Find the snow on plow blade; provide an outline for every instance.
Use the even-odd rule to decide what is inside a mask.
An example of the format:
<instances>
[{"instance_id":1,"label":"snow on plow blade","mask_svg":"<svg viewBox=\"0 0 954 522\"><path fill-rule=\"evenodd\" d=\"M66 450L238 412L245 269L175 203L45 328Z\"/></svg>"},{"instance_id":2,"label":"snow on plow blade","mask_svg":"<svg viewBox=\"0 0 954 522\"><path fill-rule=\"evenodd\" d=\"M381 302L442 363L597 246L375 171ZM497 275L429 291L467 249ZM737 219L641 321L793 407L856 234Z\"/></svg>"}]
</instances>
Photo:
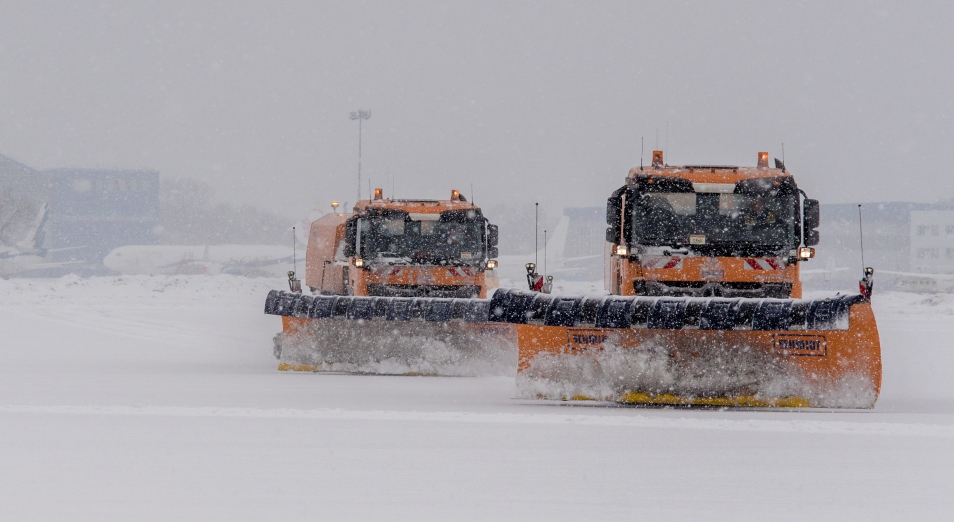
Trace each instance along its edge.
<instances>
[{"instance_id":1,"label":"snow on plow blade","mask_svg":"<svg viewBox=\"0 0 954 522\"><path fill-rule=\"evenodd\" d=\"M515 323L519 350L517 389L520 398L609 400L621 402L672 405L872 408L878 396L881 382L880 342L870 302L859 296L841 296L823 300L621 297L573 298L498 290L493 301L491 319Z\"/></svg>"},{"instance_id":2,"label":"snow on plow blade","mask_svg":"<svg viewBox=\"0 0 954 522\"><path fill-rule=\"evenodd\" d=\"M329 296L311 296L274 290L267 296L265 313L282 316L284 330L275 337L275 350L280 370L345 372L379 374L467 375L514 375L517 354L514 325L487 322L491 300L473 299Z\"/></svg>"}]
</instances>

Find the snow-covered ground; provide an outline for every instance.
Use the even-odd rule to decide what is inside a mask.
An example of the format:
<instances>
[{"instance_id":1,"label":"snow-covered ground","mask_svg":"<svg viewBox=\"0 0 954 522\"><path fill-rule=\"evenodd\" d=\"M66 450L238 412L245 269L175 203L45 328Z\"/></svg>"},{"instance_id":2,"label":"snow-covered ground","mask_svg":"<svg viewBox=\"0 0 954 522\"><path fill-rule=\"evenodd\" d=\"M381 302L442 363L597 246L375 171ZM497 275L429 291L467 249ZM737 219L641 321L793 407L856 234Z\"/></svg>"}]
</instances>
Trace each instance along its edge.
<instances>
[{"instance_id":1,"label":"snow-covered ground","mask_svg":"<svg viewBox=\"0 0 954 522\"><path fill-rule=\"evenodd\" d=\"M882 292L874 297L884 352L884 391L874 411L780 411L659 409L515 401L512 378L381 377L277 372L270 339L280 327L280 319L261 314L266 292L283 281L226 276L138 277L0 281L0 520L315 520L372 519L633 520L850 520L947 519L954 511L954 297ZM598 284L557 286L558 292L600 291Z\"/></svg>"}]
</instances>

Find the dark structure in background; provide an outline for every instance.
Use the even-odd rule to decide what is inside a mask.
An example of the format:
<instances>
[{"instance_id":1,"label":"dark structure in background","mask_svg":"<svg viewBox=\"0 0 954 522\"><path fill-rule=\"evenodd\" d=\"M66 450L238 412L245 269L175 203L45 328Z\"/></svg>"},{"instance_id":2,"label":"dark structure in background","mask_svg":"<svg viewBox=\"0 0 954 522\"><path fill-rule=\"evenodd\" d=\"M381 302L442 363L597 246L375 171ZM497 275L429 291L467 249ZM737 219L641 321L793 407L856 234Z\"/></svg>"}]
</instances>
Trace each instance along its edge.
<instances>
[{"instance_id":1,"label":"dark structure in background","mask_svg":"<svg viewBox=\"0 0 954 522\"><path fill-rule=\"evenodd\" d=\"M954 210L954 203L927 204L896 202L863 203L865 264L876 268L876 280L892 283L894 277L887 274L878 274L878 270L910 272L910 211ZM816 248L817 254L815 259L803 265L803 270L834 268L846 268L828 276L826 281L825 274L803 277L808 288L821 287L853 288L861 274L862 267L860 244L858 204L826 204L822 203L821 208L820 244Z\"/></svg>"},{"instance_id":2,"label":"dark structure in background","mask_svg":"<svg viewBox=\"0 0 954 522\"><path fill-rule=\"evenodd\" d=\"M51 249L65 249L52 254L55 261L78 261L95 266L88 267L97 272L103 272L102 260L111 250L124 245L153 245L159 243L160 191L159 173L154 171L133 170L55 169L37 173L49 190L49 214L46 227L46 248Z\"/></svg>"},{"instance_id":3,"label":"dark structure in background","mask_svg":"<svg viewBox=\"0 0 954 522\"><path fill-rule=\"evenodd\" d=\"M47 204L47 216L42 232L42 246L51 252L48 261L72 263L63 267L37 271L36 275L48 276L69 273L88 275L109 273L102 263L104 256L116 247L133 244L148 245L159 243L160 193L159 173L155 171L134 170L78 169L73 168L38 171L0 155L0 192L6 196L7 203L16 202L38 208Z\"/></svg>"}]
</instances>

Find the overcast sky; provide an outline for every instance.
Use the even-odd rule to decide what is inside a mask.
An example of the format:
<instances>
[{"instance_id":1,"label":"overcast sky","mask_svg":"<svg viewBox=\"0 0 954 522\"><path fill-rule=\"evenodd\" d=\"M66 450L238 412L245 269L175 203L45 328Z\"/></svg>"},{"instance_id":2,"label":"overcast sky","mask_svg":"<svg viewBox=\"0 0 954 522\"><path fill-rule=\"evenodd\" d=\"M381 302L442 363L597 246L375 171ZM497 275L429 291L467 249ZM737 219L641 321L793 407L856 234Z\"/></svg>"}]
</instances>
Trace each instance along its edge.
<instances>
[{"instance_id":1,"label":"overcast sky","mask_svg":"<svg viewBox=\"0 0 954 522\"><path fill-rule=\"evenodd\" d=\"M497 3L484 0L470 3L353 2L281 4L277 2L2 2L0 11L0 152L39 169L65 166L156 169L168 177L193 177L214 183L223 199L252 203L296 217L333 199L355 202L358 124L347 117L356 108L373 110L364 127L364 196L368 177L389 194L393 175L398 197L446 197L452 188L476 192L477 203L540 204L557 214L563 206L601 206L640 158L640 138L645 137L646 158L657 144L667 149L667 163L754 165L760 149L780 157L784 141L786 162L802 189L824 202L897 200L928 201L954 197L952 96L954 92L954 10L944 3L714 3L637 2Z\"/></svg>"}]
</instances>

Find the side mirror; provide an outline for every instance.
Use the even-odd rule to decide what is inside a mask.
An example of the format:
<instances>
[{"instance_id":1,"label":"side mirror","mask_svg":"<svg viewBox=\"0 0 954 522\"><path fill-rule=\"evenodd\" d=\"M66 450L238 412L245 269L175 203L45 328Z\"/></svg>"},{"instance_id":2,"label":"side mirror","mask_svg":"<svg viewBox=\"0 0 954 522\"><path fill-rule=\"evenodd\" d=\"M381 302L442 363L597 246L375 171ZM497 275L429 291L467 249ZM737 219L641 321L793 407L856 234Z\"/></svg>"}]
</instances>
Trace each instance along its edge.
<instances>
[{"instance_id":1,"label":"side mirror","mask_svg":"<svg viewBox=\"0 0 954 522\"><path fill-rule=\"evenodd\" d=\"M344 242L343 255L346 257L353 257L355 254L356 230L356 219L349 219L346 223L346 229Z\"/></svg>"},{"instance_id":2,"label":"side mirror","mask_svg":"<svg viewBox=\"0 0 954 522\"><path fill-rule=\"evenodd\" d=\"M498 257L499 257L499 249L496 247L490 247L489 249L488 247L487 258L490 259L494 259Z\"/></svg>"},{"instance_id":3,"label":"side mirror","mask_svg":"<svg viewBox=\"0 0 954 522\"><path fill-rule=\"evenodd\" d=\"M612 227L615 223L617 227L620 220L621 205L622 207L621 194L614 193L607 201L606 214L606 224Z\"/></svg>"},{"instance_id":4,"label":"side mirror","mask_svg":"<svg viewBox=\"0 0 954 522\"><path fill-rule=\"evenodd\" d=\"M613 193L608 199L606 209L606 222L608 226L606 233L606 242L617 243L620 235L620 220L622 209L622 195L627 187L623 187Z\"/></svg>"},{"instance_id":5,"label":"side mirror","mask_svg":"<svg viewBox=\"0 0 954 522\"><path fill-rule=\"evenodd\" d=\"M806 230L805 233L804 242L805 246L814 246L819 244L820 239L820 235L818 230Z\"/></svg>"},{"instance_id":6,"label":"side mirror","mask_svg":"<svg viewBox=\"0 0 954 522\"><path fill-rule=\"evenodd\" d=\"M806 237L808 230L817 228L820 224L820 206L818 200L806 199L803 203L803 226L806 231Z\"/></svg>"},{"instance_id":7,"label":"side mirror","mask_svg":"<svg viewBox=\"0 0 954 522\"><path fill-rule=\"evenodd\" d=\"M487 226L487 239L488 247L497 247L499 240L499 229L497 225L489 224Z\"/></svg>"}]
</instances>

